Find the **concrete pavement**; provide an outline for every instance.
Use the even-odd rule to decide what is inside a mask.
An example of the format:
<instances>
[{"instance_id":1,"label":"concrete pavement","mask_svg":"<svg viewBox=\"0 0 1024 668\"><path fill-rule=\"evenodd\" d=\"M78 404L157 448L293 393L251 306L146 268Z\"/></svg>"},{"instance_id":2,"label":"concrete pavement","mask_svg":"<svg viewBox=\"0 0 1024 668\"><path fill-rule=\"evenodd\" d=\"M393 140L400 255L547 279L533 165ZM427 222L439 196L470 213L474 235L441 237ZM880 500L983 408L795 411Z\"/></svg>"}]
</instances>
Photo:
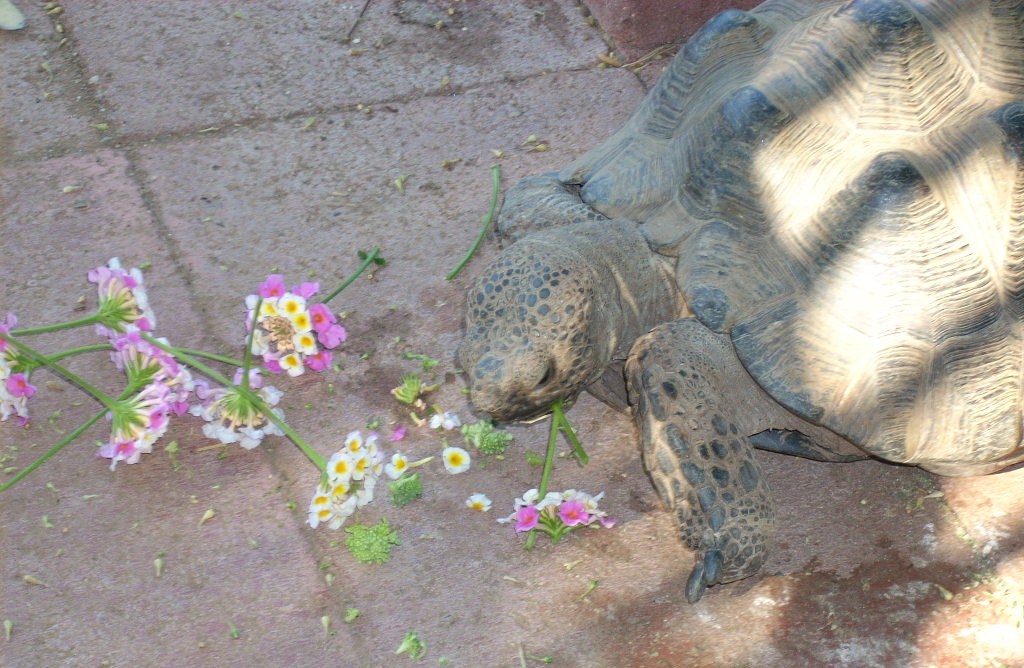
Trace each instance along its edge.
<instances>
[{"instance_id":1,"label":"concrete pavement","mask_svg":"<svg viewBox=\"0 0 1024 668\"><path fill-rule=\"evenodd\" d=\"M366 525L386 516L402 540L387 565L359 564L344 547L345 533L304 525L317 471L286 439L271 436L255 451L211 445L194 417L178 418L153 453L113 471L93 453L106 434L103 422L0 498L0 619L11 621L10 638L0 638L0 664L7 666L396 666L416 663L393 650L414 630L428 648L420 664L474 667L700 666L986 667L1024 666L1024 472L955 481L875 462L828 465L777 456L763 457L779 506L779 543L761 578L710 590L698 606L686 606L682 589L692 561L641 468L635 432L628 418L585 396L568 414L592 458L587 468L558 459L553 486L606 492L602 505L619 521L614 530L582 531L528 553L510 527L495 523L540 476L523 455L546 447L547 423L514 426L515 442L502 461L477 455L469 472L450 476L437 460L423 467L424 498L397 509L382 494L355 517ZM10 309L26 327L79 317L97 303L85 272L118 255L126 266L142 266L161 335L178 344L240 356L244 299L269 272L283 273L289 284L318 279L327 290L358 266L357 250L379 246L389 265L357 281L333 303L350 335L336 354L338 370L275 380L288 421L326 457L339 448L345 434L376 419L408 427L408 437L384 448L418 458L440 455L443 435L414 425L388 391L420 366L406 352L439 358L433 402L472 420L455 359L464 291L475 271L499 250L489 239L464 274L449 283L444 277L473 242L490 197L490 164L500 163L504 188L521 177L563 165L606 137L633 110L660 67L656 61L641 74L599 66L607 35L571 0L510 3L383 0L364 2L21 2L27 28L0 34L0 233L1 313ZM98 409L84 394L41 372L29 427L0 423L0 456L14 474ZM71 360L71 369L114 391L120 379L102 353ZM88 331L41 336L46 350L95 340ZM479 491L495 502L488 514L467 509L463 500Z\"/></svg>"}]
</instances>

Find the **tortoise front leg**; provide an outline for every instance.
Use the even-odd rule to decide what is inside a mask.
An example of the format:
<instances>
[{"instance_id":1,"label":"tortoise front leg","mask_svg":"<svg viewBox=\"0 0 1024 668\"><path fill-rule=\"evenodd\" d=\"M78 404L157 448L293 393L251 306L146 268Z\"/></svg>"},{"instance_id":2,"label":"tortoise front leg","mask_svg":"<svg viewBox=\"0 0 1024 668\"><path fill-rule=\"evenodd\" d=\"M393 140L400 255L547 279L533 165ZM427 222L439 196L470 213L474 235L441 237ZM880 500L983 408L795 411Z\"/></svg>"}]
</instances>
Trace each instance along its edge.
<instances>
[{"instance_id":1,"label":"tortoise front leg","mask_svg":"<svg viewBox=\"0 0 1024 668\"><path fill-rule=\"evenodd\" d=\"M742 368L727 339L710 331L693 318L657 327L634 344L625 368L630 400L642 438L643 461L664 503L677 514L683 539L696 553L696 563L686 585L686 599L692 604L700 599L707 586L741 579L758 573L771 546L775 527L773 503L763 471L754 457L753 446L731 418L745 407L730 404L730 372Z\"/></svg>"}]
</instances>

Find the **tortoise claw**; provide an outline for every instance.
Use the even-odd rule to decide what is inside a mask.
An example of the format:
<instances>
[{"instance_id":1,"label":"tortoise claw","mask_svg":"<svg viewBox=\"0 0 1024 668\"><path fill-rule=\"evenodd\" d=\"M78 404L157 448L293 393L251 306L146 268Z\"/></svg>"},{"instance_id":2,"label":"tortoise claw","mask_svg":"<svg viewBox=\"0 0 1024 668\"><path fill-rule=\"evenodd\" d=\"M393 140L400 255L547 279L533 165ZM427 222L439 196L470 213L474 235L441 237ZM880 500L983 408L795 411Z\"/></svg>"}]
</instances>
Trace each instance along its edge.
<instances>
[{"instance_id":1,"label":"tortoise claw","mask_svg":"<svg viewBox=\"0 0 1024 668\"><path fill-rule=\"evenodd\" d=\"M693 604L700 600L707 586L705 579L705 566L703 560L698 559L687 581L685 592L687 602Z\"/></svg>"},{"instance_id":2,"label":"tortoise claw","mask_svg":"<svg viewBox=\"0 0 1024 668\"><path fill-rule=\"evenodd\" d=\"M707 587L718 583L721 573L722 555L720 550L715 549L707 552L702 556L698 556L697 561L687 581L685 592L687 602L693 604L700 600Z\"/></svg>"}]
</instances>

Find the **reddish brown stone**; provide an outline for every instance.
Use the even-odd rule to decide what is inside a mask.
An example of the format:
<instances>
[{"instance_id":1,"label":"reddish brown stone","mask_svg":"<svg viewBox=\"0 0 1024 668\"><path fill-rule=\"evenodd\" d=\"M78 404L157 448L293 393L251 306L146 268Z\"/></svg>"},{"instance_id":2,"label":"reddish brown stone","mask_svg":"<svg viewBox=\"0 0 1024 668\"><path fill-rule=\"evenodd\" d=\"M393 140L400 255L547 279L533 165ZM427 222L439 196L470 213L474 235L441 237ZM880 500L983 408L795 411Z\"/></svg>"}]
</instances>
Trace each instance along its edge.
<instances>
[{"instance_id":1,"label":"reddish brown stone","mask_svg":"<svg viewBox=\"0 0 1024 668\"><path fill-rule=\"evenodd\" d=\"M661 45L677 41L691 35L705 22L719 12L728 8L749 9L759 4L759 0L585 0L586 5L597 20L599 25L611 39L620 58L632 60Z\"/></svg>"}]
</instances>

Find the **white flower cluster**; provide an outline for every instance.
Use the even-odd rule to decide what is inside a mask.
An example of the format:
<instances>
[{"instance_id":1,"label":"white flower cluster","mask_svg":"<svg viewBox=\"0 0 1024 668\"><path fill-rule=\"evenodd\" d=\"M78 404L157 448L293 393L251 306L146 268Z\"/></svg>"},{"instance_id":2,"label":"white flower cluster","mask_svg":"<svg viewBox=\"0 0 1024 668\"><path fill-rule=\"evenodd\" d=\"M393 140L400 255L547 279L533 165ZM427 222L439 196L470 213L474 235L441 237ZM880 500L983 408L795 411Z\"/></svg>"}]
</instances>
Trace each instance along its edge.
<instances>
[{"instance_id":1,"label":"white flower cluster","mask_svg":"<svg viewBox=\"0 0 1024 668\"><path fill-rule=\"evenodd\" d=\"M364 440L359 430L347 434L344 445L328 462L325 474L326 479L319 484L309 507L307 523L313 528L323 523L332 529L338 529L357 508L365 505L372 500L377 481L384 470L384 457L377 444L377 434L371 432Z\"/></svg>"}]
</instances>

